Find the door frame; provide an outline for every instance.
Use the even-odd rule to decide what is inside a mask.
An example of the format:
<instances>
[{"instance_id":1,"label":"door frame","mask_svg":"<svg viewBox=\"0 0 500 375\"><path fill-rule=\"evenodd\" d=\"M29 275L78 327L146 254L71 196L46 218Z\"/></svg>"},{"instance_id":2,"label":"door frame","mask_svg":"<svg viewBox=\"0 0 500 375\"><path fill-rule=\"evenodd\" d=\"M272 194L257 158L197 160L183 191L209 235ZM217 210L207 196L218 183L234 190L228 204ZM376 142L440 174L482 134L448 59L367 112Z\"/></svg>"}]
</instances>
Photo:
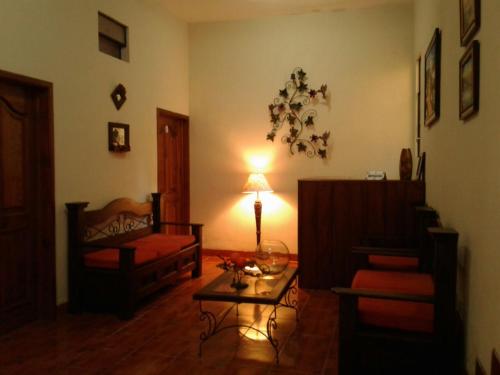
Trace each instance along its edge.
<instances>
[{"instance_id":1,"label":"door frame","mask_svg":"<svg viewBox=\"0 0 500 375\"><path fill-rule=\"evenodd\" d=\"M34 279L36 284L35 289L36 297L35 301L38 319L54 319L56 315L56 287L55 264L55 206L54 141L53 108L53 83L13 73L0 70L0 81L27 88L33 93L35 122L37 125L34 130L35 148L35 159L38 161L35 172L36 183L39 188L37 192L35 220L35 243L36 241L34 268L35 272Z\"/></svg>"},{"instance_id":2,"label":"door frame","mask_svg":"<svg viewBox=\"0 0 500 375\"><path fill-rule=\"evenodd\" d=\"M169 111L161 108L157 108L157 184L158 192L161 192L165 190L165 186L163 186L165 170L160 163L163 155L163 144L161 138L164 130L160 123L161 116L166 116L182 120L184 120L186 128L184 129L185 133L186 141L188 148L185 158L186 162L186 181L187 189L183 192L185 197L185 205L183 205L183 214L189 223L190 215L190 180L189 135L189 116ZM163 204L160 205L163 209Z\"/></svg>"}]
</instances>

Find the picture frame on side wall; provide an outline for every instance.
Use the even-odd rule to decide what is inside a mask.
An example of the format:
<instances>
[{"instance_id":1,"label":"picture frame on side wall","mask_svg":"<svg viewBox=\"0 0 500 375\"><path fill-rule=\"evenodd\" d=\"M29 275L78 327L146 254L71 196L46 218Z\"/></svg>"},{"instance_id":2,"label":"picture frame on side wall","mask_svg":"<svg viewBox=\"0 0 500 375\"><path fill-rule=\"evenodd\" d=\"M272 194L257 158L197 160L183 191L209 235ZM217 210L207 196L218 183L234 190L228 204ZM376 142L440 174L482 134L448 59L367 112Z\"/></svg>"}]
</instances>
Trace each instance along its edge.
<instances>
[{"instance_id":1,"label":"picture frame on side wall","mask_svg":"<svg viewBox=\"0 0 500 375\"><path fill-rule=\"evenodd\" d=\"M440 113L440 92L441 70L441 33L439 28L436 28L430 43L427 49L425 56L424 83L424 124L427 128L431 126L439 119Z\"/></svg>"},{"instance_id":2,"label":"picture frame on side wall","mask_svg":"<svg viewBox=\"0 0 500 375\"><path fill-rule=\"evenodd\" d=\"M479 91L480 63L479 59L480 53L480 46L478 41L474 40L464 54L460 60L459 69L459 114L461 120L465 120L476 114L479 110Z\"/></svg>"},{"instance_id":3,"label":"picture frame on side wall","mask_svg":"<svg viewBox=\"0 0 500 375\"><path fill-rule=\"evenodd\" d=\"M468 42L472 39L480 28L481 16L481 11L480 0L460 0L460 29L461 45L466 46Z\"/></svg>"},{"instance_id":4,"label":"picture frame on side wall","mask_svg":"<svg viewBox=\"0 0 500 375\"><path fill-rule=\"evenodd\" d=\"M108 125L108 147L109 151L114 152L126 152L130 151L129 130L129 124L114 123L110 122Z\"/></svg>"}]
</instances>

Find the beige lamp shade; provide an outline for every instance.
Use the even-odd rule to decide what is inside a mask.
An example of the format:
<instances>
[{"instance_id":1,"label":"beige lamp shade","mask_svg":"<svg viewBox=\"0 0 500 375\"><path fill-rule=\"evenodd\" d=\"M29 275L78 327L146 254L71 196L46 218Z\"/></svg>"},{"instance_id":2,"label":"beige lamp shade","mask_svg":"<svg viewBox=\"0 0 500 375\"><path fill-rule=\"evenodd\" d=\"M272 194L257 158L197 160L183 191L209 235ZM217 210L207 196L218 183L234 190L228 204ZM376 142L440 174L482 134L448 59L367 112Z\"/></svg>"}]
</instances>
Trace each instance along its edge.
<instances>
[{"instance_id":1,"label":"beige lamp shade","mask_svg":"<svg viewBox=\"0 0 500 375\"><path fill-rule=\"evenodd\" d=\"M263 173L251 173L249 176L247 181L243 187L243 193L266 192L271 192L273 191Z\"/></svg>"}]
</instances>

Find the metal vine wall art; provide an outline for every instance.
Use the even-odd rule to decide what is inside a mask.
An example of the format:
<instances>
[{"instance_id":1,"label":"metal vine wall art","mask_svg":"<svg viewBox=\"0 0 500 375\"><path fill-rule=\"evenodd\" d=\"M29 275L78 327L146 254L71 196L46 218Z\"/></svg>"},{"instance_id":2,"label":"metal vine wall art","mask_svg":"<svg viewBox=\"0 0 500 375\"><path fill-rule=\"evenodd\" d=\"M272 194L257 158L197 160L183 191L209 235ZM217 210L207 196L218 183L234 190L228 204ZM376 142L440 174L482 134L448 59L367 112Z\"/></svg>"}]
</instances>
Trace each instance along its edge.
<instances>
[{"instance_id":1,"label":"metal vine wall art","mask_svg":"<svg viewBox=\"0 0 500 375\"><path fill-rule=\"evenodd\" d=\"M289 132L281 138L283 143L288 144L290 152L293 156L297 152L304 153L311 158L315 156L325 159L327 155L328 140L330 136L330 131L325 131L321 135L315 132L307 138L303 133L304 129L313 130L317 114L316 110L305 107L316 103L320 100L326 101L327 84L323 84L319 89L310 89L307 83L307 75L302 68L296 68L292 73L288 82L286 82L284 89L279 90L279 96L275 98L273 103L269 105L270 120L272 124L272 129L267 135L266 139L274 142L277 131L281 129L286 122L289 126Z\"/></svg>"}]
</instances>

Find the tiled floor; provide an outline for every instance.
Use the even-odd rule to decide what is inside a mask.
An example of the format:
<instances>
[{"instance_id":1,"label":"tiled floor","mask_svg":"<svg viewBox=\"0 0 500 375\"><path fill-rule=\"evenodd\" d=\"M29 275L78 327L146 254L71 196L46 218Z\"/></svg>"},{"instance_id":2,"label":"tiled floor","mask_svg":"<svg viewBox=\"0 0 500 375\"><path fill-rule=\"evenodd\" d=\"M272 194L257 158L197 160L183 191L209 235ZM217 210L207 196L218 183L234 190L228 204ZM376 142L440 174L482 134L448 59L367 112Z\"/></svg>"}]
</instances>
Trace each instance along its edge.
<instances>
[{"instance_id":1,"label":"tiled floor","mask_svg":"<svg viewBox=\"0 0 500 375\"><path fill-rule=\"evenodd\" d=\"M252 337L241 337L237 330L227 330L212 338L204 344L202 358L198 357L199 335L206 323L199 320L199 305L192 300L192 293L210 281L222 271L215 267L218 258L209 257L204 260L204 274L200 279L192 280L187 277L142 308L133 320L123 322L111 315L102 314L62 315L54 322L37 322L0 338L0 374L86 374L139 374L143 375L162 374L290 374L337 374L337 301L334 295L327 291L299 291L300 322L296 322L293 310L279 309L276 336L280 344L280 365L274 364L274 351L267 341ZM228 323L239 321L255 327L265 327L265 323L270 312L269 307L256 305L240 305L238 318L231 312L227 319ZM203 304L212 311L222 313L230 304L215 302Z\"/></svg>"}]
</instances>

